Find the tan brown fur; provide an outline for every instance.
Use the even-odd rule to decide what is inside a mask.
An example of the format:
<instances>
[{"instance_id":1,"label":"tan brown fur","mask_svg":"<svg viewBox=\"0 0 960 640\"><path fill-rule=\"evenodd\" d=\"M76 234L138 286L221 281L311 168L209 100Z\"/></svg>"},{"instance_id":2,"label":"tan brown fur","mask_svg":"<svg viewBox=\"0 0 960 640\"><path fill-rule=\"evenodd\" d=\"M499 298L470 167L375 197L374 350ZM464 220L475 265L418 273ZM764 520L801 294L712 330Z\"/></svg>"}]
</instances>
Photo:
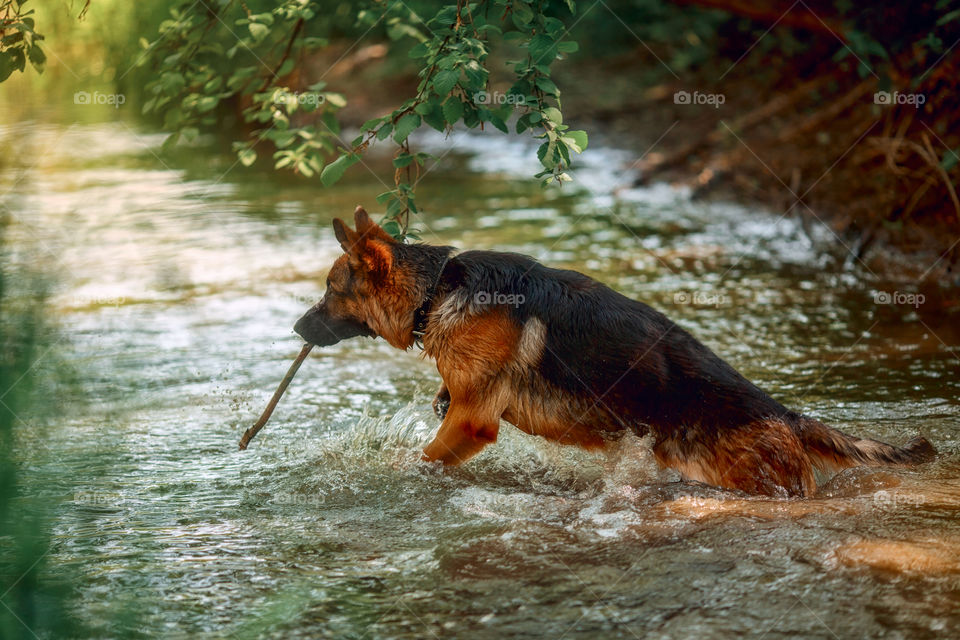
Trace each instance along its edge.
<instances>
[{"instance_id":1,"label":"tan brown fur","mask_svg":"<svg viewBox=\"0 0 960 640\"><path fill-rule=\"evenodd\" d=\"M802 444L789 425L779 420L771 419L732 430L710 443L702 443L683 452L676 450L673 441L667 440L654 444L654 455L661 466L675 468L688 479L722 487L769 495L811 495L816 487L812 466Z\"/></svg>"},{"instance_id":2,"label":"tan brown fur","mask_svg":"<svg viewBox=\"0 0 960 640\"><path fill-rule=\"evenodd\" d=\"M393 268L390 245L397 242L371 220L365 210L358 206L355 216L357 231L353 231L339 219L334 219L334 227L345 254L336 260L328 275L328 289L332 288L334 292L346 292L351 266L369 277L356 279L354 295L340 296L331 301L330 310L333 315L362 319L379 335L396 348L407 349L413 345L414 338L411 333L415 304L410 301L410 291L416 287L416 281L403 270Z\"/></svg>"}]
</instances>

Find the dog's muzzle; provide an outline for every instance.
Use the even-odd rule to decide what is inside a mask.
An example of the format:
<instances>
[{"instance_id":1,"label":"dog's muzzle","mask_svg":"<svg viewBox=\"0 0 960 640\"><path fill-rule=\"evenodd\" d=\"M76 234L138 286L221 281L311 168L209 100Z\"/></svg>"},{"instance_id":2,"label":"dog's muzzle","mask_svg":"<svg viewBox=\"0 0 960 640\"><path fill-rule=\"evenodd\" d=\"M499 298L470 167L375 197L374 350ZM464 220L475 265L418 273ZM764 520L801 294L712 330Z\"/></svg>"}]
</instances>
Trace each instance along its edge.
<instances>
[{"instance_id":1,"label":"dog's muzzle","mask_svg":"<svg viewBox=\"0 0 960 640\"><path fill-rule=\"evenodd\" d=\"M331 318L322 306L318 306L311 309L298 320L294 326L294 331L309 343L321 347L333 345L343 340L360 336L374 337L376 335L365 323L350 319Z\"/></svg>"}]
</instances>

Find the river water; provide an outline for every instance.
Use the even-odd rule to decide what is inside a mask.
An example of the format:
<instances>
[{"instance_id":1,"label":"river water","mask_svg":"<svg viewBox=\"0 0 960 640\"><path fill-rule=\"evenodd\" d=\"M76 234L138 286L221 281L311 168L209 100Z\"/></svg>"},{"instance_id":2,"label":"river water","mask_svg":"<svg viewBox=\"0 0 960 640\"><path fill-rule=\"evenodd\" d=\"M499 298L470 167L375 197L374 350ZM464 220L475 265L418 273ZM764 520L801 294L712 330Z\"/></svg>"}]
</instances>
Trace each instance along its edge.
<instances>
[{"instance_id":1,"label":"river water","mask_svg":"<svg viewBox=\"0 0 960 640\"><path fill-rule=\"evenodd\" d=\"M0 130L2 203L13 221L7 240L29 248L56 283L52 305L64 339L54 347L80 378L86 401L67 412L35 442L36 458L61 498L47 570L73 575L78 615L102 637L547 637L551 638L782 637L955 637L960 630L960 323L935 283L884 282L859 265L843 269L843 250L824 227L808 235L794 219L772 212L698 201L664 184L630 190L630 153L591 148L564 191L542 191L529 176L537 169L533 148L495 133L427 137L418 144L446 157L419 184L425 241L528 253L553 266L579 269L666 312L783 403L853 433L900 443L923 432L944 455L920 469L856 469L825 479L817 498L790 501L755 498L681 482L675 473L656 470L646 441L628 437L605 455L561 447L504 427L498 442L462 468L443 473L419 461L419 451L438 426L428 404L439 379L431 363L366 338L313 351L268 426L244 453L236 440L259 414L300 345L290 326L321 294L326 269L339 252L329 221L373 200L392 178L387 159L372 156L332 190L263 168L244 169L215 140L163 157L159 137L122 118L79 122L18 111Z\"/></svg>"}]
</instances>

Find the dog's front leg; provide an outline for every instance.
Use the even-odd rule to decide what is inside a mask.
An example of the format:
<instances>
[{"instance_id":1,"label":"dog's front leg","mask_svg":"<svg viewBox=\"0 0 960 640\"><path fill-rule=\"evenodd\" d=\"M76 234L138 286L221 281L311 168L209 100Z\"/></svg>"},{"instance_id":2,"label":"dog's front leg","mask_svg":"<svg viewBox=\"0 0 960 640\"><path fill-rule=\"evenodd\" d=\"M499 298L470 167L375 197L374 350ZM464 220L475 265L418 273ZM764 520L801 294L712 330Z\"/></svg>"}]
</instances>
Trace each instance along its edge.
<instances>
[{"instance_id":1,"label":"dog's front leg","mask_svg":"<svg viewBox=\"0 0 960 640\"><path fill-rule=\"evenodd\" d=\"M453 397L436 437L424 450L424 460L431 461L440 460L446 465L455 465L465 461L476 454L488 444L496 441L499 427L499 415L488 406L484 406L481 402L467 402Z\"/></svg>"}]
</instances>

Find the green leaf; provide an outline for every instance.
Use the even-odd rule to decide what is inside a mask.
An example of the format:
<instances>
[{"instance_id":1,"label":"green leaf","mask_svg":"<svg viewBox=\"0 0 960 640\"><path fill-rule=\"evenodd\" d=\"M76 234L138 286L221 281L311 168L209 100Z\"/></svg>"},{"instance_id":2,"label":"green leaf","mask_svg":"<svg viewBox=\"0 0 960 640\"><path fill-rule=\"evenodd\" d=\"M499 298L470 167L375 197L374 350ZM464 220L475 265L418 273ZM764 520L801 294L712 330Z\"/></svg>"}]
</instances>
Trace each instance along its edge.
<instances>
[{"instance_id":1,"label":"green leaf","mask_svg":"<svg viewBox=\"0 0 960 640\"><path fill-rule=\"evenodd\" d=\"M535 64L542 62L550 62L556 54L554 47L554 41L546 35L538 34L531 39L528 46L530 55Z\"/></svg>"},{"instance_id":2,"label":"green leaf","mask_svg":"<svg viewBox=\"0 0 960 640\"><path fill-rule=\"evenodd\" d=\"M393 159L393 166L396 168L403 168L409 165L413 162L414 158L411 154L405 153L400 155Z\"/></svg>"},{"instance_id":3,"label":"green leaf","mask_svg":"<svg viewBox=\"0 0 960 640\"><path fill-rule=\"evenodd\" d=\"M174 132L167 137L164 141L161 146L161 150L165 153L170 152L176 145L179 140L180 135L179 132Z\"/></svg>"},{"instance_id":4,"label":"green leaf","mask_svg":"<svg viewBox=\"0 0 960 640\"><path fill-rule=\"evenodd\" d=\"M160 82L164 90L169 94L177 94L185 85L185 80L182 74L175 72L165 72L161 75Z\"/></svg>"},{"instance_id":5,"label":"green leaf","mask_svg":"<svg viewBox=\"0 0 960 640\"><path fill-rule=\"evenodd\" d=\"M289 58L284 61L280 68L276 71L275 75L279 77L283 77L290 73L293 69L296 63L295 59Z\"/></svg>"},{"instance_id":6,"label":"green leaf","mask_svg":"<svg viewBox=\"0 0 960 640\"><path fill-rule=\"evenodd\" d=\"M940 163L941 168L945 171L950 171L957 165L960 160L960 148L945 151Z\"/></svg>"},{"instance_id":7,"label":"green leaf","mask_svg":"<svg viewBox=\"0 0 960 640\"><path fill-rule=\"evenodd\" d=\"M223 77L219 76L215 76L204 84L204 92L209 93L213 93L219 91L223 84Z\"/></svg>"},{"instance_id":8,"label":"green leaf","mask_svg":"<svg viewBox=\"0 0 960 640\"><path fill-rule=\"evenodd\" d=\"M46 60L45 54L39 46L34 43L30 48L28 54L29 59L35 69L38 73L42 73L43 71Z\"/></svg>"},{"instance_id":9,"label":"green leaf","mask_svg":"<svg viewBox=\"0 0 960 640\"><path fill-rule=\"evenodd\" d=\"M323 170L320 177L323 184L328 187L338 182L347 169L359 160L359 156L355 154L346 154L340 156L334 161L326 166Z\"/></svg>"},{"instance_id":10,"label":"green leaf","mask_svg":"<svg viewBox=\"0 0 960 640\"><path fill-rule=\"evenodd\" d=\"M408 113L400 118L395 125L393 139L398 143L403 143L414 130L420 126L421 122L421 117L414 113Z\"/></svg>"},{"instance_id":11,"label":"green leaf","mask_svg":"<svg viewBox=\"0 0 960 640\"><path fill-rule=\"evenodd\" d=\"M255 41L259 42L269 34L270 29L267 25L256 23L250 23L248 26L249 30Z\"/></svg>"},{"instance_id":12,"label":"green leaf","mask_svg":"<svg viewBox=\"0 0 960 640\"><path fill-rule=\"evenodd\" d=\"M12 57L8 51L0 51L0 82L6 80L12 73L16 69L12 63Z\"/></svg>"},{"instance_id":13,"label":"green leaf","mask_svg":"<svg viewBox=\"0 0 960 640\"><path fill-rule=\"evenodd\" d=\"M295 139L295 132L290 131L273 130L264 135L265 137L272 140L278 148L284 148L289 146Z\"/></svg>"},{"instance_id":14,"label":"green leaf","mask_svg":"<svg viewBox=\"0 0 960 640\"><path fill-rule=\"evenodd\" d=\"M335 135L340 135L340 124L335 115L335 114L329 111L325 111L321 116L321 120L326 127Z\"/></svg>"},{"instance_id":15,"label":"green leaf","mask_svg":"<svg viewBox=\"0 0 960 640\"><path fill-rule=\"evenodd\" d=\"M552 168L553 164L552 158L550 161L549 165L547 159L547 154L550 149L550 142L545 142L537 149L537 155L538 159L545 167Z\"/></svg>"},{"instance_id":16,"label":"green leaf","mask_svg":"<svg viewBox=\"0 0 960 640\"><path fill-rule=\"evenodd\" d=\"M309 178L313 176L315 172L308 161L309 160L304 159L297 162L296 167L297 171L302 175Z\"/></svg>"},{"instance_id":17,"label":"green leaf","mask_svg":"<svg viewBox=\"0 0 960 640\"><path fill-rule=\"evenodd\" d=\"M443 132L446 128L447 123L444 118L441 107L436 104L431 104L431 109L423 115L423 122L438 131Z\"/></svg>"},{"instance_id":18,"label":"green leaf","mask_svg":"<svg viewBox=\"0 0 960 640\"><path fill-rule=\"evenodd\" d=\"M489 120L496 128L504 133L509 133L509 130L505 122L499 117L495 115L491 114Z\"/></svg>"},{"instance_id":19,"label":"green leaf","mask_svg":"<svg viewBox=\"0 0 960 640\"><path fill-rule=\"evenodd\" d=\"M393 124L390 122L386 122L378 129L376 137L378 141L382 141L389 137L393 129Z\"/></svg>"},{"instance_id":20,"label":"green leaf","mask_svg":"<svg viewBox=\"0 0 960 640\"><path fill-rule=\"evenodd\" d=\"M463 106L461 102L458 98L451 96L443 105L443 115L446 122L452 125L459 121L463 113Z\"/></svg>"},{"instance_id":21,"label":"green leaf","mask_svg":"<svg viewBox=\"0 0 960 640\"><path fill-rule=\"evenodd\" d=\"M562 124L562 115L560 111L554 107L548 107L542 110L542 115L544 118L557 125Z\"/></svg>"},{"instance_id":22,"label":"green leaf","mask_svg":"<svg viewBox=\"0 0 960 640\"><path fill-rule=\"evenodd\" d=\"M204 113L210 111L216 107L219 101L218 97L208 96L203 96L197 103L197 112Z\"/></svg>"},{"instance_id":23,"label":"green leaf","mask_svg":"<svg viewBox=\"0 0 960 640\"><path fill-rule=\"evenodd\" d=\"M424 57L428 55L430 51L427 42L421 42L416 45L408 52L408 56L413 59Z\"/></svg>"},{"instance_id":24,"label":"green leaf","mask_svg":"<svg viewBox=\"0 0 960 640\"><path fill-rule=\"evenodd\" d=\"M459 70L445 70L437 73L433 81L434 88L439 96L447 96L459 80L460 74Z\"/></svg>"},{"instance_id":25,"label":"green leaf","mask_svg":"<svg viewBox=\"0 0 960 640\"><path fill-rule=\"evenodd\" d=\"M517 134L520 134L530 127L529 120L527 116L521 116L517 121L515 126Z\"/></svg>"},{"instance_id":26,"label":"green leaf","mask_svg":"<svg viewBox=\"0 0 960 640\"><path fill-rule=\"evenodd\" d=\"M478 61L472 60L464 66L464 72L466 76L470 89L477 90L485 89L488 75L488 71L479 65Z\"/></svg>"},{"instance_id":27,"label":"green leaf","mask_svg":"<svg viewBox=\"0 0 960 640\"><path fill-rule=\"evenodd\" d=\"M564 41L558 43L557 46L558 51L564 53L573 53L579 50L579 46L577 42L573 41Z\"/></svg>"},{"instance_id":28,"label":"green leaf","mask_svg":"<svg viewBox=\"0 0 960 640\"><path fill-rule=\"evenodd\" d=\"M257 155L256 151L250 148L245 148L238 153L238 158L243 166L248 167L252 165L257 160Z\"/></svg>"},{"instance_id":29,"label":"green leaf","mask_svg":"<svg viewBox=\"0 0 960 640\"><path fill-rule=\"evenodd\" d=\"M399 197L390 201L387 207L386 215L390 218L394 218L398 216L406 207L404 201Z\"/></svg>"},{"instance_id":30,"label":"green leaf","mask_svg":"<svg viewBox=\"0 0 960 640\"><path fill-rule=\"evenodd\" d=\"M399 223L396 220L390 219L382 222L381 228L390 235L395 238L399 238L402 234L402 230Z\"/></svg>"},{"instance_id":31,"label":"green leaf","mask_svg":"<svg viewBox=\"0 0 960 640\"><path fill-rule=\"evenodd\" d=\"M578 153L580 153L587 148L588 140L587 132L580 130L574 130L572 131L566 131L564 135L561 139L571 148Z\"/></svg>"},{"instance_id":32,"label":"green leaf","mask_svg":"<svg viewBox=\"0 0 960 640\"><path fill-rule=\"evenodd\" d=\"M337 108L341 108L345 107L347 103L346 98L342 94L338 93L325 93L323 95L326 103L331 105Z\"/></svg>"},{"instance_id":33,"label":"green leaf","mask_svg":"<svg viewBox=\"0 0 960 640\"><path fill-rule=\"evenodd\" d=\"M259 22L261 22L269 26L274 23L274 18L272 14L268 12L264 13L256 14L250 16L250 19Z\"/></svg>"},{"instance_id":34,"label":"green leaf","mask_svg":"<svg viewBox=\"0 0 960 640\"><path fill-rule=\"evenodd\" d=\"M243 67L236 69L227 81L227 87L230 89L235 91L239 89L250 79L256 74L256 68L252 66L249 67Z\"/></svg>"},{"instance_id":35,"label":"green leaf","mask_svg":"<svg viewBox=\"0 0 960 640\"><path fill-rule=\"evenodd\" d=\"M385 119L382 117L377 117L367 121L362 124L360 129L361 133L363 133L374 128Z\"/></svg>"},{"instance_id":36,"label":"green leaf","mask_svg":"<svg viewBox=\"0 0 960 640\"><path fill-rule=\"evenodd\" d=\"M936 25L941 26L949 22L957 20L960 16L960 9L957 9L946 14L942 16L937 20Z\"/></svg>"},{"instance_id":37,"label":"green leaf","mask_svg":"<svg viewBox=\"0 0 960 640\"><path fill-rule=\"evenodd\" d=\"M522 29L533 20L534 14L533 10L528 5L526 2L522 2L518 0L512 3L512 16L514 23L518 28Z\"/></svg>"},{"instance_id":38,"label":"green leaf","mask_svg":"<svg viewBox=\"0 0 960 640\"><path fill-rule=\"evenodd\" d=\"M555 83L550 78L544 77L537 77L535 82L536 86L546 93L554 95L559 95L559 90Z\"/></svg>"}]
</instances>

